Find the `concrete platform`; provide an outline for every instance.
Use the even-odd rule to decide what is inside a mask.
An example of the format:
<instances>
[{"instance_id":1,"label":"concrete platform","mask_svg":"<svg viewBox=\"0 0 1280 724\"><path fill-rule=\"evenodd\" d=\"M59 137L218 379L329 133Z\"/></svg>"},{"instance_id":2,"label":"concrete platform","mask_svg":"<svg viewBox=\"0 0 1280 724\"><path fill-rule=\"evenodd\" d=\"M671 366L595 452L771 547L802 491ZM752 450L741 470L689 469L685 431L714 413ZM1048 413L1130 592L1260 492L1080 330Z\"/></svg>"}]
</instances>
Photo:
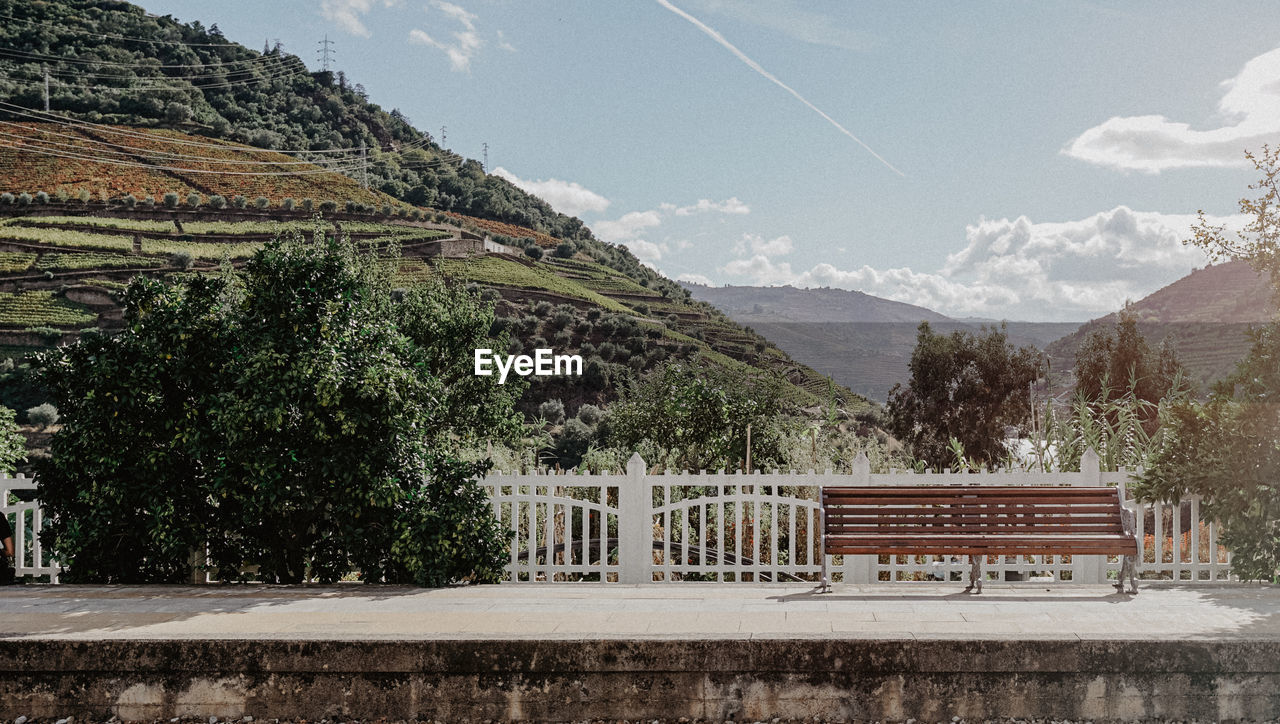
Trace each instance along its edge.
<instances>
[{"instance_id":1,"label":"concrete platform","mask_svg":"<svg viewBox=\"0 0 1280 724\"><path fill-rule=\"evenodd\" d=\"M306 640L554 638L651 639L797 637L904 639L1109 640L1114 638L1179 640L1280 639L1280 587L1255 585L1177 586L1147 585L1138 596L1119 595L1109 586L987 585L981 595L964 594L957 584L913 584L886 586L835 586L831 593L816 594L810 586L713 584L629 585L591 583L567 585L526 584L430 589L354 585L278 587L260 586L19 586L0 588L0 637L79 639L189 639L234 638Z\"/></svg>"},{"instance_id":2,"label":"concrete platform","mask_svg":"<svg viewBox=\"0 0 1280 724\"><path fill-rule=\"evenodd\" d=\"M145 718L191 716L440 718L446 720L692 717L711 719L819 716L830 719L938 719L991 717L1280 719L1280 587L1239 585L1207 586L1147 585L1137 597L1117 595L1111 587L988 585L981 595L962 594L956 584L840 586L823 595L806 586L693 584L635 586L610 584L510 585L429 590L393 587L145 587L31 586L0 589L0 715Z\"/></svg>"}]
</instances>

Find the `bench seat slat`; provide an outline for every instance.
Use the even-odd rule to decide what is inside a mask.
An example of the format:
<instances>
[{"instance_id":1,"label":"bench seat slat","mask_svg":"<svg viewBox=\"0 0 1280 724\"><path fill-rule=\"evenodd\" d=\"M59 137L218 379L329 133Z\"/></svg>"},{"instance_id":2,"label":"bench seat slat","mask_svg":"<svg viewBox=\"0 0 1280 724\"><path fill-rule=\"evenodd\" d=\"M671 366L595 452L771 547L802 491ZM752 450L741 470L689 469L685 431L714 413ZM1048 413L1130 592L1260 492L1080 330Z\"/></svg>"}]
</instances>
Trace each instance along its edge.
<instances>
[{"instance_id":1,"label":"bench seat slat","mask_svg":"<svg viewBox=\"0 0 1280 724\"><path fill-rule=\"evenodd\" d=\"M1117 506L1112 506L1108 509L1078 513L1054 510L1040 511L1028 510L1014 511L997 509L985 510L968 510L957 512L950 511L944 508L912 509L902 509L896 510L873 508L858 510L835 508L827 508L827 518L834 522L851 522L908 519L937 520L1018 520L1025 519L1048 520L1112 520L1118 511Z\"/></svg>"},{"instance_id":2,"label":"bench seat slat","mask_svg":"<svg viewBox=\"0 0 1280 724\"><path fill-rule=\"evenodd\" d=\"M895 522L881 525L831 525L827 528L829 536L850 535L884 532L910 534L967 533L989 533L1014 535L1032 533L1040 533L1123 534L1122 526L1118 524L1074 525L1057 525L1033 524L1018 526L987 524L957 525L924 525Z\"/></svg>"},{"instance_id":3,"label":"bench seat slat","mask_svg":"<svg viewBox=\"0 0 1280 724\"><path fill-rule=\"evenodd\" d=\"M1029 505L1028 498L1013 496L956 496L939 493L928 496L903 497L885 494L871 495L855 498L849 498L829 496L824 498L824 502L835 505L869 506L874 505L928 505L947 506L954 505L969 506L992 505ZM1090 505L1097 506L1106 505L1112 502L1103 497L1081 498L1060 498L1045 497L1036 499L1034 505L1083 506Z\"/></svg>"},{"instance_id":4,"label":"bench seat slat","mask_svg":"<svg viewBox=\"0 0 1280 724\"><path fill-rule=\"evenodd\" d=\"M872 486L824 486L824 491L833 494L856 494L865 492L893 494L907 496L940 493L1016 495L1031 497L1042 497L1046 495L1056 495L1064 497L1088 497L1115 491L1113 487L1105 486L1007 485L956 484L950 485Z\"/></svg>"},{"instance_id":5,"label":"bench seat slat","mask_svg":"<svg viewBox=\"0 0 1280 724\"><path fill-rule=\"evenodd\" d=\"M872 546L850 546L828 549L826 553L834 555L945 555L968 556L972 555L1047 556L1076 555L1136 555L1136 545L1132 548L1101 548L1075 549L1058 546L1044 546L1015 548L1009 547L940 545L938 546L906 546L899 549L890 549Z\"/></svg>"},{"instance_id":6,"label":"bench seat slat","mask_svg":"<svg viewBox=\"0 0 1280 724\"><path fill-rule=\"evenodd\" d=\"M1056 552L1089 551L1103 551L1121 553L1136 553L1136 543L1132 538L1082 539L1078 537L1001 538L957 537L913 537L902 539L872 538L849 538L842 540L835 537L829 544L830 552L839 552L847 548L872 549L883 552L902 550L923 552L927 549L945 552L966 548L980 549L990 551L1040 550L1051 549Z\"/></svg>"},{"instance_id":7,"label":"bench seat slat","mask_svg":"<svg viewBox=\"0 0 1280 724\"><path fill-rule=\"evenodd\" d=\"M831 499L859 499L867 497L891 497L903 499L917 499L940 497L949 499L964 498L980 499L989 498L1008 498L1018 500L1055 499L1068 501L1081 500L1106 500L1112 488L1015 487L995 486L949 486L943 487L920 486L909 488L851 487L824 487L824 494Z\"/></svg>"}]
</instances>

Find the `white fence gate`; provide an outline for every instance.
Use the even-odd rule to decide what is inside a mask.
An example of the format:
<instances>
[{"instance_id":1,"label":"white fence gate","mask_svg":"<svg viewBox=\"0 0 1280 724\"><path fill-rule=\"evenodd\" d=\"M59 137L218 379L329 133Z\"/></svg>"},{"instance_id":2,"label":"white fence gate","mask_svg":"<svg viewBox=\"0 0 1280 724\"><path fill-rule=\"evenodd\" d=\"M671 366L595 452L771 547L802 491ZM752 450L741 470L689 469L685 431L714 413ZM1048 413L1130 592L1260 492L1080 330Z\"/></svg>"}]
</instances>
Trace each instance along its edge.
<instances>
[{"instance_id":1,"label":"white fence gate","mask_svg":"<svg viewBox=\"0 0 1280 724\"><path fill-rule=\"evenodd\" d=\"M1191 497L1178 504L1140 504L1126 493L1132 478L1127 471L1101 472L1097 454L1087 451L1079 472L914 473L910 472L873 473L864 454L855 459L851 473L647 474L644 460L633 454L624 474L491 474L482 481L492 495L495 513L514 537L505 579L512 582L598 581L632 583L702 580L737 582L818 581L822 565L819 492L822 486L1003 485L1048 486L1119 486L1123 505L1136 513L1140 577L1196 582L1229 581L1229 553L1218 545L1216 523L1201 520L1199 498ZM961 580L970 567L962 556L866 556L833 556L829 563L833 581L849 583L894 583L917 580ZM994 580L1045 580L1093 584L1115 582L1121 562L1113 556L991 556L983 570Z\"/></svg>"},{"instance_id":2,"label":"white fence gate","mask_svg":"<svg viewBox=\"0 0 1280 724\"><path fill-rule=\"evenodd\" d=\"M16 576L49 576L50 582L58 582L59 568L44 552L38 534L44 525L43 511L35 497L36 481L18 473L17 477L0 477L0 513L7 515L13 532L15 557L14 564ZM19 496L13 494L18 491L31 494Z\"/></svg>"}]
</instances>

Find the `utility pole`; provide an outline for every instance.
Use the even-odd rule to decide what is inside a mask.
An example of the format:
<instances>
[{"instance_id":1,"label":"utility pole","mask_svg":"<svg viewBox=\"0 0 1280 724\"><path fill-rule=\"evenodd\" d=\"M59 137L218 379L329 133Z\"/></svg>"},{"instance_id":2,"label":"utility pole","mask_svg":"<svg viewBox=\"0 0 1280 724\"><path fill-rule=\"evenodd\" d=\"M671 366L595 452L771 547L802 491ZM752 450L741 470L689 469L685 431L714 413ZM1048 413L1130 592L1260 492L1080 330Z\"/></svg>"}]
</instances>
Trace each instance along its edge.
<instances>
[{"instance_id":1,"label":"utility pole","mask_svg":"<svg viewBox=\"0 0 1280 724\"><path fill-rule=\"evenodd\" d=\"M443 146L446 141L447 135L447 126L442 126L440 130L440 145Z\"/></svg>"},{"instance_id":2,"label":"utility pole","mask_svg":"<svg viewBox=\"0 0 1280 724\"><path fill-rule=\"evenodd\" d=\"M360 147L362 182L362 186L364 189L368 189L368 177L367 170L368 166L367 153L367 149L365 141L362 138Z\"/></svg>"},{"instance_id":3,"label":"utility pole","mask_svg":"<svg viewBox=\"0 0 1280 724\"><path fill-rule=\"evenodd\" d=\"M50 112L50 91L49 70L46 64L43 68L43 79L44 101L44 110L46 113Z\"/></svg>"},{"instance_id":4,"label":"utility pole","mask_svg":"<svg viewBox=\"0 0 1280 724\"><path fill-rule=\"evenodd\" d=\"M488 146L487 142L482 144L483 150L483 160L482 169L487 175L488 164L489 166L488 157Z\"/></svg>"},{"instance_id":5,"label":"utility pole","mask_svg":"<svg viewBox=\"0 0 1280 724\"><path fill-rule=\"evenodd\" d=\"M329 40L326 33L324 40L317 42L321 47L317 52L321 57L323 71L329 71L332 56L336 54L336 51L332 50L330 46L334 45L334 41Z\"/></svg>"}]
</instances>

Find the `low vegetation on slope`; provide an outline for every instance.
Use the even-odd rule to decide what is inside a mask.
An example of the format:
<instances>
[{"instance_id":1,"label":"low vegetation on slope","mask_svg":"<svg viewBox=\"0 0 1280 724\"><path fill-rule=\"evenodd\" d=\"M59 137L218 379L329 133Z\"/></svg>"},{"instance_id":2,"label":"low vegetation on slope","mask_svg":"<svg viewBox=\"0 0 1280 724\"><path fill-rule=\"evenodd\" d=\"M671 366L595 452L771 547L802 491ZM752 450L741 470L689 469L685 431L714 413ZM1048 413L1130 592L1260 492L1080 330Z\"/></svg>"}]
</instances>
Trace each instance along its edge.
<instances>
[{"instance_id":1,"label":"low vegetation on slope","mask_svg":"<svg viewBox=\"0 0 1280 724\"><path fill-rule=\"evenodd\" d=\"M1166 338L1201 391L1207 390L1211 383L1227 376L1252 345L1247 328L1267 323L1277 311L1272 291L1266 277L1242 261L1232 261L1200 269L1128 306L1125 312L1135 318L1139 329L1146 338L1158 343ZM1055 369L1067 370L1073 366L1076 352L1092 332L1109 329L1118 322L1119 312L1087 322L1073 333L1050 344L1047 349Z\"/></svg>"},{"instance_id":2,"label":"low vegetation on slope","mask_svg":"<svg viewBox=\"0 0 1280 724\"><path fill-rule=\"evenodd\" d=\"M549 255L539 261L522 254L485 253L456 258L427 257L422 241L453 234L399 219L324 221L186 221L180 233L166 210L131 210L127 216L78 216L73 207L59 215L13 217L0 222L0 289L7 289L15 301L0 305L0 343L18 355L90 327L114 328L120 324L119 292L134 275L171 276L200 271L215 273L223 262L237 266L279 233L301 233L306 237L354 234L359 246L385 249L389 243L403 250L395 280L406 288L438 278L452 280L498 304L494 333L508 333L513 342L502 353L530 353L544 347L584 356L585 377L536 379L519 405L531 417L549 399L565 405L571 417L583 405L607 406L636 377L670 361L703 359L722 368L780 376L785 398L793 408L815 407L832 399L851 414L869 409L868 403L789 357L703 303L691 301L670 283L650 273L637 279L602 263L582 250L567 258Z\"/></svg>"}]
</instances>

